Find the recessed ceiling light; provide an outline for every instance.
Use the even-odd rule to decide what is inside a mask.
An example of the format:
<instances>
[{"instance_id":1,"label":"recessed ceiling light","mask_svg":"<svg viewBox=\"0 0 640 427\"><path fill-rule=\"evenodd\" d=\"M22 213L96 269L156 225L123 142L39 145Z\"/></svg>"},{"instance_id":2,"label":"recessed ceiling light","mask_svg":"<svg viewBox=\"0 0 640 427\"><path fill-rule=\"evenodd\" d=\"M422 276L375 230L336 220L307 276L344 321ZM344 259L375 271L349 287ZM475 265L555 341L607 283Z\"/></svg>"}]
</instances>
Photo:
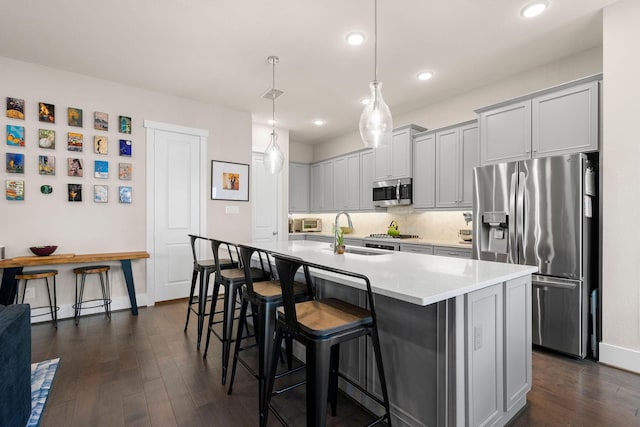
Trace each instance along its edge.
<instances>
[{"instance_id":1,"label":"recessed ceiling light","mask_svg":"<svg viewBox=\"0 0 640 427\"><path fill-rule=\"evenodd\" d=\"M273 125L277 123L277 120L269 119L268 122L269 125Z\"/></svg>"},{"instance_id":2,"label":"recessed ceiling light","mask_svg":"<svg viewBox=\"0 0 640 427\"><path fill-rule=\"evenodd\" d=\"M544 1L538 1L525 6L521 11L521 15L526 18L532 18L537 16L544 12L548 6L548 2Z\"/></svg>"},{"instance_id":3,"label":"recessed ceiling light","mask_svg":"<svg viewBox=\"0 0 640 427\"><path fill-rule=\"evenodd\" d=\"M321 126L325 124L324 120L320 119L317 119L313 121L313 124L317 126Z\"/></svg>"},{"instance_id":4,"label":"recessed ceiling light","mask_svg":"<svg viewBox=\"0 0 640 427\"><path fill-rule=\"evenodd\" d=\"M363 105L367 105L370 101L370 99L365 97L365 98L360 99L360 103Z\"/></svg>"},{"instance_id":5,"label":"recessed ceiling light","mask_svg":"<svg viewBox=\"0 0 640 427\"><path fill-rule=\"evenodd\" d=\"M364 34L363 34L359 32L351 32L353 33L349 33L346 37L348 44L353 46L357 46L361 45L364 41L365 39Z\"/></svg>"},{"instance_id":6,"label":"recessed ceiling light","mask_svg":"<svg viewBox=\"0 0 640 427\"><path fill-rule=\"evenodd\" d=\"M426 72L421 72L417 74L417 78L422 81L428 80L432 78L433 77L433 73L429 71L424 71Z\"/></svg>"}]
</instances>

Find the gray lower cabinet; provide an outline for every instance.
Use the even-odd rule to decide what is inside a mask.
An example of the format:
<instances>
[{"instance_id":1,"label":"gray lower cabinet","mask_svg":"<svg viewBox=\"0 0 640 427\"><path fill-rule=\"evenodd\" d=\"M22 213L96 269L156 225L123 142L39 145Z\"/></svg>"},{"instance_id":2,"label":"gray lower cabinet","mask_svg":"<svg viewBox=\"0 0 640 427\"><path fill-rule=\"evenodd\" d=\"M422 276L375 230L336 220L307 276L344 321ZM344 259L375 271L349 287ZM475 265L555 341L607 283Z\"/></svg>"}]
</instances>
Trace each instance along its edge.
<instances>
[{"instance_id":1,"label":"gray lower cabinet","mask_svg":"<svg viewBox=\"0 0 640 427\"><path fill-rule=\"evenodd\" d=\"M310 167L308 164L296 163L289 163L289 213L305 212L309 212L309 200L310 178Z\"/></svg>"},{"instance_id":2,"label":"gray lower cabinet","mask_svg":"<svg viewBox=\"0 0 640 427\"><path fill-rule=\"evenodd\" d=\"M331 236L315 234L307 233L306 236L306 240L311 241L316 241L320 242L333 243L333 237Z\"/></svg>"},{"instance_id":3,"label":"gray lower cabinet","mask_svg":"<svg viewBox=\"0 0 640 427\"><path fill-rule=\"evenodd\" d=\"M306 239L306 235L304 234L298 234L290 233L288 236L288 240L291 241L307 240Z\"/></svg>"},{"instance_id":4,"label":"gray lower cabinet","mask_svg":"<svg viewBox=\"0 0 640 427\"><path fill-rule=\"evenodd\" d=\"M400 244L400 252L407 252L432 255L434 254L434 248L432 245L424 244Z\"/></svg>"},{"instance_id":5,"label":"gray lower cabinet","mask_svg":"<svg viewBox=\"0 0 640 427\"><path fill-rule=\"evenodd\" d=\"M419 306L380 295L374 297L382 355L394 426L433 426L456 425L476 426L505 425L526 403L526 396L531 388L531 277L524 277L501 283L449 300L426 306ZM369 340L363 338L340 347L340 371L376 396L381 397L381 391L374 354ZM366 303L364 291L322 279L316 279L318 292L323 297L336 297L364 307ZM357 389L341 381L340 385L353 398L374 412L380 412L379 407Z\"/></svg>"},{"instance_id":6,"label":"gray lower cabinet","mask_svg":"<svg viewBox=\"0 0 640 427\"><path fill-rule=\"evenodd\" d=\"M530 391L532 382L531 337L531 285L530 276L512 280L468 294L465 299L467 360L466 361L466 425L477 426L503 425L526 405L526 395Z\"/></svg>"},{"instance_id":7,"label":"gray lower cabinet","mask_svg":"<svg viewBox=\"0 0 640 427\"><path fill-rule=\"evenodd\" d=\"M434 246L433 253L434 251L434 255L443 256L462 258L471 258L471 252L472 252L471 248L467 249L468 248L462 248L442 246Z\"/></svg>"},{"instance_id":8,"label":"gray lower cabinet","mask_svg":"<svg viewBox=\"0 0 640 427\"><path fill-rule=\"evenodd\" d=\"M346 246L352 246L363 247L364 243L363 239L357 238L348 237L344 236L344 242Z\"/></svg>"}]
</instances>

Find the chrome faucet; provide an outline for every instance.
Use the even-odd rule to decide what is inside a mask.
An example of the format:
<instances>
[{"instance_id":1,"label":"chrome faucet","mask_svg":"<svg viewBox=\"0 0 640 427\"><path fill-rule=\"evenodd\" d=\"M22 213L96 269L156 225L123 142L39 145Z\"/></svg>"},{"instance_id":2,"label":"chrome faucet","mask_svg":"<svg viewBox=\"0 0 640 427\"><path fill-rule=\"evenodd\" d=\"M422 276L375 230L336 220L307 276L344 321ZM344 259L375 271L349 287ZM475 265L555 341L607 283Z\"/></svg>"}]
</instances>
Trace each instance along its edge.
<instances>
[{"instance_id":1,"label":"chrome faucet","mask_svg":"<svg viewBox=\"0 0 640 427\"><path fill-rule=\"evenodd\" d=\"M348 226L351 230L353 228L352 221L350 216L348 212L344 211L341 211L336 214L334 225L334 253L337 252L337 245L339 230L338 222L340 215L344 214L347 218L348 222Z\"/></svg>"}]
</instances>

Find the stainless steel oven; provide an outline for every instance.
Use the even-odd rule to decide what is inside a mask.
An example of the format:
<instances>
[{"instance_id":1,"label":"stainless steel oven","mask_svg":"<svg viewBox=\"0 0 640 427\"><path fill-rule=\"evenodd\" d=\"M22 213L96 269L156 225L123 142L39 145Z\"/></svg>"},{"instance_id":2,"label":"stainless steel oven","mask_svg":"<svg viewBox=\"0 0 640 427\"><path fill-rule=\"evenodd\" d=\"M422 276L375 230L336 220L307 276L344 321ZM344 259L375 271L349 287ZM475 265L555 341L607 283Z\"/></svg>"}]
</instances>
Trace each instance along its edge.
<instances>
[{"instance_id":1,"label":"stainless steel oven","mask_svg":"<svg viewBox=\"0 0 640 427\"><path fill-rule=\"evenodd\" d=\"M408 205L412 204L412 178L405 178L401 179L378 181L373 182L373 204L377 207L381 207L403 205Z\"/></svg>"}]
</instances>

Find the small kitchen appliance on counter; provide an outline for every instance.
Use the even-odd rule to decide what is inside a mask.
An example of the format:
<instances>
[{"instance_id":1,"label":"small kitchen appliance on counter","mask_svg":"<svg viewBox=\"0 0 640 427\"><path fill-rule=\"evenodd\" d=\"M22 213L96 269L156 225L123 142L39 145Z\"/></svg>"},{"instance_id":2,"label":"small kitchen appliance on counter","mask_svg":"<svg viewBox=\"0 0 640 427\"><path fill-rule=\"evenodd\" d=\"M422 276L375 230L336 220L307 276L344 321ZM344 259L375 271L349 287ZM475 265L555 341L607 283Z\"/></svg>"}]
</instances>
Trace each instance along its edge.
<instances>
[{"instance_id":1,"label":"small kitchen appliance on counter","mask_svg":"<svg viewBox=\"0 0 640 427\"><path fill-rule=\"evenodd\" d=\"M305 232L318 232L322 231L322 220L318 218L301 218L300 231Z\"/></svg>"}]
</instances>

